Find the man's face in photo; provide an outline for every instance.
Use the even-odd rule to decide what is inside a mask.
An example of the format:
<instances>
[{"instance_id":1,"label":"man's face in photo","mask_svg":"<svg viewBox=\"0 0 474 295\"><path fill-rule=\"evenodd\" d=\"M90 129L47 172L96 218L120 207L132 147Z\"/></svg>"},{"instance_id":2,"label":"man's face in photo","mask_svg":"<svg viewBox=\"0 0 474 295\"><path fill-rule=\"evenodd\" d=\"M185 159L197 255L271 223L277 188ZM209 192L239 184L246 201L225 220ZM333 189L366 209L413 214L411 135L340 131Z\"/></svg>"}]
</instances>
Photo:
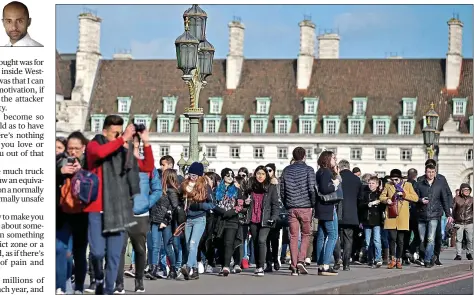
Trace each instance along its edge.
<instances>
[{"instance_id":1,"label":"man's face in photo","mask_svg":"<svg viewBox=\"0 0 474 295\"><path fill-rule=\"evenodd\" d=\"M9 7L8 5L4 8L3 15L3 24L7 34L11 41L16 41L20 40L27 34L27 30L30 24L31 20L27 14L26 10L23 8L11 5Z\"/></svg>"}]
</instances>

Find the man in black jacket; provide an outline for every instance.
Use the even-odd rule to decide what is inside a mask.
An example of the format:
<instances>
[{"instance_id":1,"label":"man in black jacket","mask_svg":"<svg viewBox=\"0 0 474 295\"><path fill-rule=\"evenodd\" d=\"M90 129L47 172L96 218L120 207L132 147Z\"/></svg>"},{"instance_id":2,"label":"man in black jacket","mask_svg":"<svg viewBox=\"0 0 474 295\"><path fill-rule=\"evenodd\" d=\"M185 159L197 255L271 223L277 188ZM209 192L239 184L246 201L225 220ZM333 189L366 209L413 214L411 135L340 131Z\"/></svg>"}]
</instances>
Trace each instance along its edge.
<instances>
[{"instance_id":1,"label":"man in black jacket","mask_svg":"<svg viewBox=\"0 0 474 295\"><path fill-rule=\"evenodd\" d=\"M316 182L316 177L314 169L305 163L306 157L305 149L301 147L296 147L293 152L294 163L284 169L282 173L280 185L280 192L283 204L288 211L288 217L290 237L290 246L292 275L305 274L309 274L304 263L309 242L312 235L311 230L311 225L316 196L315 190ZM298 251L298 243L300 230L301 232L301 244Z\"/></svg>"},{"instance_id":2,"label":"man in black jacket","mask_svg":"<svg viewBox=\"0 0 474 295\"><path fill-rule=\"evenodd\" d=\"M440 266L442 264L439 259L440 251L441 253L442 241L441 218L440 216L436 230L435 240L434 255L437 257L434 261L435 264ZM436 173L436 177L442 182L444 182L444 186L446 191L446 193L448 196L449 207L452 208L452 199L453 201L452 193L446 179L443 175ZM432 166L437 167L437 165L436 161L432 159L429 159L425 162L425 166L429 164L434 165ZM421 175L423 176L418 177L417 181L422 181L425 177L425 175Z\"/></svg>"},{"instance_id":3,"label":"man in black jacket","mask_svg":"<svg viewBox=\"0 0 474 295\"><path fill-rule=\"evenodd\" d=\"M358 198L362 191L362 183L359 177L350 171L350 163L346 160L341 160L338 165L340 170L340 175L342 179L342 188L344 195L342 202L339 205L338 211L343 213L339 217L339 237L340 235L343 249L343 270L351 270L349 265L353 247L354 237L354 233L358 233L358 228L359 224L357 207L358 209Z\"/></svg>"},{"instance_id":4,"label":"man in black jacket","mask_svg":"<svg viewBox=\"0 0 474 295\"><path fill-rule=\"evenodd\" d=\"M425 267L431 267L439 257L433 257L434 247L434 242L436 233L436 229L444 212L448 218L448 223L452 222L449 197L446 191L445 183L436 174L436 167L429 163L425 168L425 174L424 178L416 183L415 190L419 197L419 200L417 208L418 222L419 235L421 243L420 246L420 252L424 252L424 259ZM424 245L425 235L427 240L426 251Z\"/></svg>"},{"instance_id":5,"label":"man in black jacket","mask_svg":"<svg viewBox=\"0 0 474 295\"><path fill-rule=\"evenodd\" d=\"M409 265L411 260L417 264L421 265L421 261L417 259L414 259L413 254L418 253L420 244L418 228L418 222L416 210L418 204L410 202L410 212L409 229L409 233L404 235L404 251L405 255L403 259L405 264ZM407 173L407 182L411 183L414 188L416 187L418 173L416 169L410 168ZM414 237L410 245L410 239L412 232Z\"/></svg>"}]
</instances>

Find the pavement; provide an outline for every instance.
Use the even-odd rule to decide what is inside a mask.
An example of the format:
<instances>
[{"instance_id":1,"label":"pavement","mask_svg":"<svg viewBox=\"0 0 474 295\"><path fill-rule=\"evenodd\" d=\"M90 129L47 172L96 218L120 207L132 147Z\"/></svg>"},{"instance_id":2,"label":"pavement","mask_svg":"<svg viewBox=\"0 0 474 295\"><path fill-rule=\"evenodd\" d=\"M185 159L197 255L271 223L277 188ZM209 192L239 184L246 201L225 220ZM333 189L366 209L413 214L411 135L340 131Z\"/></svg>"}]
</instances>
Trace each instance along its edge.
<instances>
[{"instance_id":1,"label":"pavement","mask_svg":"<svg viewBox=\"0 0 474 295\"><path fill-rule=\"evenodd\" d=\"M271 294L374 294L374 291L390 287L402 286L408 283L415 283L449 277L454 274L470 271L472 274L473 262L468 260L457 261L453 260L455 253L453 248L443 250L440 256L443 266L438 266L428 269L416 265L404 266L402 270L395 269L389 270L384 266L378 269L372 269L365 265L351 265L351 271L340 271L338 276L327 277L317 275L317 270L314 264L308 268L310 275L291 276L286 263L280 271L266 274L262 277L253 277L253 269L246 270L238 275L232 274L227 277L220 277L215 274L201 274L199 280L191 281L170 281L161 279L153 281L145 280L146 294ZM125 278L125 288L127 293L134 293L134 280L130 278Z\"/></svg>"}]
</instances>

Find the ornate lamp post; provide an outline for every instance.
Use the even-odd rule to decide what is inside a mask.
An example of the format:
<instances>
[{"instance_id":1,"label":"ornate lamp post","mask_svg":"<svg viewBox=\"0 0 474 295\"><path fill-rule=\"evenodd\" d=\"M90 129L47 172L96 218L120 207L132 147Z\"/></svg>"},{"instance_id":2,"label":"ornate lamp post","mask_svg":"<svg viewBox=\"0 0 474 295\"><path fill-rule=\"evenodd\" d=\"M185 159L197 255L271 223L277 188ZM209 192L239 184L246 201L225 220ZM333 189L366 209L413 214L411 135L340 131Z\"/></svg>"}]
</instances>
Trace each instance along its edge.
<instances>
[{"instance_id":1,"label":"ornate lamp post","mask_svg":"<svg viewBox=\"0 0 474 295\"><path fill-rule=\"evenodd\" d=\"M198 107L200 91L207 85L206 78L212 74L213 59L215 50L213 46L206 39L206 26L207 16L206 12L197 5L192 5L183 15L185 31L182 35L177 38L175 42L177 61L177 66L183 73L182 79L188 87L190 96L190 103L189 107L185 108L185 117L189 118L190 128L190 139L189 143L190 151L189 159L186 163L190 165L193 162L198 161L199 156L198 128L200 119L203 115L203 109Z\"/></svg>"},{"instance_id":2,"label":"ornate lamp post","mask_svg":"<svg viewBox=\"0 0 474 295\"><path fill-rule=\"evenodd\" d=\"M181 153L181 157L177 164L182 175L185 175L186 173L186 168L190 166L193 163L188 160L187 162L184 158L184 153ZM206 156L205 152L203 155L203 159L201 161L204 167L204 171L207 172L208 172L208 168L210 164L207 160L205 156Z\"/></svg>"},{"instance_id":3,"label":"ornate lamp post","mask_svg":"<svg viewBox=\"0 0 474 295\"><path fill-rule=\"evenodd\" d=\"M428 157L429 159L433 159L435 152L438 148L439 140L439 134L440 134L437 130L437 126L439 118L439 115L435 112L434 107L434 103L431 103L431 108L425 116L426 122L426 127L422 130L424 143L426 146Z\"/></svg>"}]
</instances>

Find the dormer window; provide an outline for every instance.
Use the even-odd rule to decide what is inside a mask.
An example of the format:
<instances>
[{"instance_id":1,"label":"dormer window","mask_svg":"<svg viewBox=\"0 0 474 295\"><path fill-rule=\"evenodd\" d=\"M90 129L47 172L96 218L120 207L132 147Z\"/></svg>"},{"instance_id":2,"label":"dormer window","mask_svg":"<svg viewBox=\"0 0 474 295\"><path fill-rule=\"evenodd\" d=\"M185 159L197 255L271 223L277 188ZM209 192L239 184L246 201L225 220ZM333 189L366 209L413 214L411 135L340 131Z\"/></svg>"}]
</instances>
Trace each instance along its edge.
<instances>
[{"instance_id":1,"label":"dormer window","mask_svg":"<svg viewBox=\"0 0 474 295\"><path fill-rule=\"evenodd\" d=\"M353 98L353 116L365 116L367 103L367 97L357 97Z\"/></svg>"},{"instance_id":2,"label":"dormer window","mask_svg":"<svg viewBox=\"0 0 474 295\"><path fill-rule=\"evenodd\" d=\"M278 115L276 115L274 116L275 120L275 133L280 134L286 134L290 133L291 129L292 121L292 116Z\"/></svg>"},{"instance_id":3,"label":"dormer window","mask_svg":"<svg viewBox=\"0 0 474 295\"><path fill-rule=\"evenodd\" d=\"M417 99L418 98L404 98L402 99L403 103L403 116L407 117L411 117L415 116L416 111Z\"/></svg>"},{"instance_id":4,"label":"dormer window","mask_svg":"<svg viewBox=\"0 0 474 295\"><path fill-rule=\"evenodd\" d=\"M453 116L465 116L466 114L467 102L467 98L454 98L452 99L453 107L453 112L452 110Z\"/></svg>"},{"instance_id":5,"label":"dormer window","mask_svg":"<svg viewBox=\"0 0 474 295\"><path fill-rule=\"evenodd\" d=\"M221 97L211 97L207 100L209 100L209 114L215 114L213 115L220 114L221 114L223 103L223 98Z\"/></svg>"},{"instance_id":6,"label":"dormer window","mask_svg":"<svg viewBox=\"0 0 474 295\"><path fill-rule=\"evenodd\" d=\"M133 119L134 123L135 124L139 125L143 125L146 126L146 129L149 130L151 123L152 118L151 115L143 114L136 114Z\"/></svg>"},{"instance_id":7,"label":"dormer window","mask_svg":"<svg viewBox=\"0 0 474 295\"><path fill-rule=\"evenodd\" d=\"M163 100L163 114L174 114L176 109L177 99L177 97L163 97L162 102Z\"/></svg>"},{"instance_id":8,"label":"dormer window","mask_svg":"<svg viewBox=\"0 0 474 295\"><path fill-rule=\"evenodd\" d=\"M125 113L129 113L131 104L131 97L117 97L118 107L118 113L122 114Z\"/></svg>"},{"instance_id":9,"label":"dormer window","mask_svg":"<svg viewBox=\"0 0 474 295\"><path fill-rule=\"evenodd\" d=\"M257 98L256 99L256 114L261 115L265 115L269 114L269 113L271 98L267 97L259 97Z\"/></svg>"},{"instance_id":10,"label":"dormer window","mask_svg":"<svg viewBox=\"0 0 474 295\"><path fill-rule=\"evenodd\" d=\"M314 97L306 97L302 100L304 100L304 114L307 115L316 115L318 107L319 99Z\"/></svg>"}]
</instances>

